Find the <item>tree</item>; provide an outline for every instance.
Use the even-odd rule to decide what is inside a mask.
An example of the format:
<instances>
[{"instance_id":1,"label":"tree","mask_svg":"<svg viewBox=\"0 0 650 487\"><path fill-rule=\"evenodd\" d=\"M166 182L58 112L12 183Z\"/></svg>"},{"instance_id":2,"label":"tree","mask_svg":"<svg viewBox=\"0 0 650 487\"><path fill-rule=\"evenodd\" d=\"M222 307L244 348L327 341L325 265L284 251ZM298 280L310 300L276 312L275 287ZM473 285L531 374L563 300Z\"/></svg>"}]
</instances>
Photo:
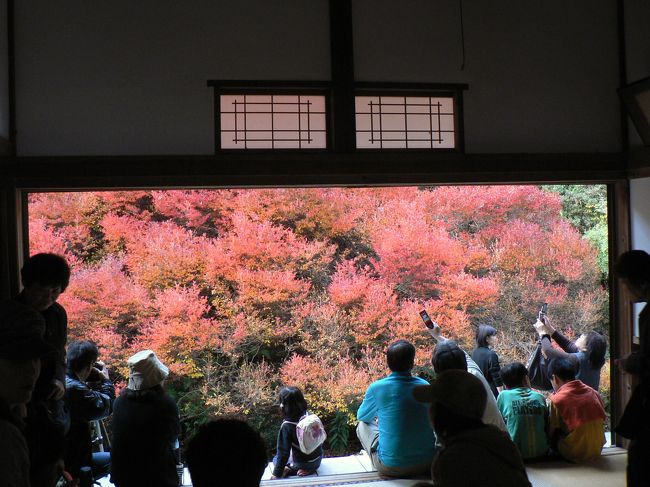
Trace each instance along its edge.
<instances>
[{"instance_id":1,"label":"tree","mask_svg":"<svg viewBox=\"0 0 650 487\"><path fill-rule=\"evenodd\" d=\"M572 333L605 326L607 295L598 266L596 242L604 242L601 193L582 188L557 190L530 186L461 186L457 187L333 188L47 193L30 194L30 251L52 251L65 255L74 269L69 289L59 298L68 310L71 337L95 339L120 382L127 380L126 358L142 348L153 348L172 371L168 385L177 398L184 423L190 431L212 413L247 415L270 439L276 431L276 389L283 383L303 387L311 407L337 428L335 447L340 448L367 385L386 373L385 352L387 344L402 338L415 343L417 370L428 374L432 344L417 313L423 308L467 349L472 348L475 325L489 322L503 332L498 351L504 361L525 360L536 341L531 327L540 304L547 301L553 321ZM593 209L581 209L581 201L593 203Z\"/></svg>"}]
</instances>

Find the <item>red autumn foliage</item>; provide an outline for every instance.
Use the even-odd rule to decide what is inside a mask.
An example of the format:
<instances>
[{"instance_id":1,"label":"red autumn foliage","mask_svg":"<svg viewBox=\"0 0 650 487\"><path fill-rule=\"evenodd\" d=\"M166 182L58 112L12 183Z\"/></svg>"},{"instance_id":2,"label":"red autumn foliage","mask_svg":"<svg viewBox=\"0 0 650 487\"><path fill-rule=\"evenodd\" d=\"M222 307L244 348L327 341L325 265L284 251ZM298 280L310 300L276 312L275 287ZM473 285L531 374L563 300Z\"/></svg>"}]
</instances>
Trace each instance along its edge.
<instances>
[{"instance_id":1,"label":"red autumn foliage","mask_svg":"<svg viewBox=\"0 0 650 487\"><path fill-rule=\"evenodd\" d=\"M403 338L416 344L418 365L427 368L432 346L417 312L423 308L466 348L471 348L475 324L488 321L504 333L498 351L504 361L525 358L535 342L530 328L540 302L548 302L555 324L570 325L577 332L598 326L606 319L606 291L600 286L595 249L562 217L560 196L535 186L428 187L140 191L31 194L30 199L30 251L52 251L65 255L74 269L71 284L60 300L68 311L71 337L94 339L121 382L126 378L125 359L140 348L153 348L171 368L170 386L177 395L184 420L189 424L197 417L223 412L253 415L251 407L273 410L273 390L283 382L303 387L314 409L326 415L349 411L359 402L368 383L385 373L384 350L389 342Z\"/></svg>"}]
</instances>

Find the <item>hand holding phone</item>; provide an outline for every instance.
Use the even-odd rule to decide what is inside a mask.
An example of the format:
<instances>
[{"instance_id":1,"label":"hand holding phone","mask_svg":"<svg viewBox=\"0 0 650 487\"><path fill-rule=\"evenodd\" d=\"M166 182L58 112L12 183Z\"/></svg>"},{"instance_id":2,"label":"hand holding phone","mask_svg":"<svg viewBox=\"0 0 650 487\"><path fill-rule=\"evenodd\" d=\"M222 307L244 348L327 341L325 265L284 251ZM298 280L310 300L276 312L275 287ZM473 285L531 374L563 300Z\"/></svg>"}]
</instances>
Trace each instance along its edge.
<instances>
[{"instance_id":1,"label":"hand holding phone","mask_svg":"<svg viewBox=\"0 0 650 487\"><path fill-rule=\"evenodd\" d=\"M421 310L420 313L419 313L426 327L430 329L433 329L435 325L433 321L431 319L426 311L427 310Z\"/></svg>"},{"instance_id":2,"label":"hand holding phone","mask_svg":"<svg viewBox=\"0 0 650 487\"><path fill-rule=\"evenodd\" d=\"M548 305L548 303L543 303L543 304L538 314L538 320L544 322L544 319L547 313Z\"/></svg>"}]
</instances>

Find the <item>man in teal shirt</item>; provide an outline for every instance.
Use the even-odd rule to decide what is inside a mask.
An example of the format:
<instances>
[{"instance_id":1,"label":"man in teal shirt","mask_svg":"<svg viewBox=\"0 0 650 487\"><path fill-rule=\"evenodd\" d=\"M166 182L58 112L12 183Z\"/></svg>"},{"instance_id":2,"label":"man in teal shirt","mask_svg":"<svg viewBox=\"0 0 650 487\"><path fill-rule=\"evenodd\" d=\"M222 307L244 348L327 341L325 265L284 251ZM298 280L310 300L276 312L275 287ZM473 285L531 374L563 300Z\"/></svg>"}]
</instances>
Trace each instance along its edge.
<instances>
[{"instance_id":1,"label":"man in teal shirt","mask_svg":"<svg viewBox=\"0 0 650 487\"><path fill-rule=\"evenodd\" d=\"M413 388L419 385L429 385L426 380L410 375L414 364L415 349L412 344L404 340L400 340L387 347L387 362L392 374L371 384L357 413L358 424L357 433L363 447L369 454L374 465L380 474L395 477L402 477L420 474L429 474L434 452L435 436L429 422L427 406L415 400L412 393Z\"/></svg>"},{"instance_id":2,"label":"man in teal shirt","mask_svg":"<svg viewBox=\"0 0 650 487\"><path fill-rule=\"evenodd\" d=\"M547 435L549 413L544 396L530 388L527 368L522 363L513 363L505 366L501 369L501 378L506 389L501 392L497 399L497 405L504 418L509 433L524 459L530 459L540 457L547 454L549 447Z\"/></svg>"}]
</instances>

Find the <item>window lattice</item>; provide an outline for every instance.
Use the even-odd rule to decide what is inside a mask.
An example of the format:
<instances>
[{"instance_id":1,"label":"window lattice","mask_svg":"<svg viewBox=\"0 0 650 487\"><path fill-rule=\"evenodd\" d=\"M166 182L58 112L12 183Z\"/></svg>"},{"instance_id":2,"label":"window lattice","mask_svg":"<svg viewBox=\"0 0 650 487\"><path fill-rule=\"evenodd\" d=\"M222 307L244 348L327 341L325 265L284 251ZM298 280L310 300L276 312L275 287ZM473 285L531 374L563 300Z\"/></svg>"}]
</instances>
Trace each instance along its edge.
<instances>
[{"instance_id":1,"label":"window lattice","mask_svg":"<svg viewBox=\"0 0 650 487\"><path fill-rule=\"evenodd\" d=\"M258 95L236 94L236 95L220 95L220 133L222 149L323 149L327 147L325 96L319 95Z\"/></svg>"},{"instance_id":2,"label":"window lattice","mask_svg":"<svg viewBox=\"0 0 650 487\"><path fill-rule=\"evenodd\" d=\"M389 96L355 96L356 132L356 146L361 149L451 149L455 148L455 121L453 97L413 96Z\"/></svg>"}]
</instances>

